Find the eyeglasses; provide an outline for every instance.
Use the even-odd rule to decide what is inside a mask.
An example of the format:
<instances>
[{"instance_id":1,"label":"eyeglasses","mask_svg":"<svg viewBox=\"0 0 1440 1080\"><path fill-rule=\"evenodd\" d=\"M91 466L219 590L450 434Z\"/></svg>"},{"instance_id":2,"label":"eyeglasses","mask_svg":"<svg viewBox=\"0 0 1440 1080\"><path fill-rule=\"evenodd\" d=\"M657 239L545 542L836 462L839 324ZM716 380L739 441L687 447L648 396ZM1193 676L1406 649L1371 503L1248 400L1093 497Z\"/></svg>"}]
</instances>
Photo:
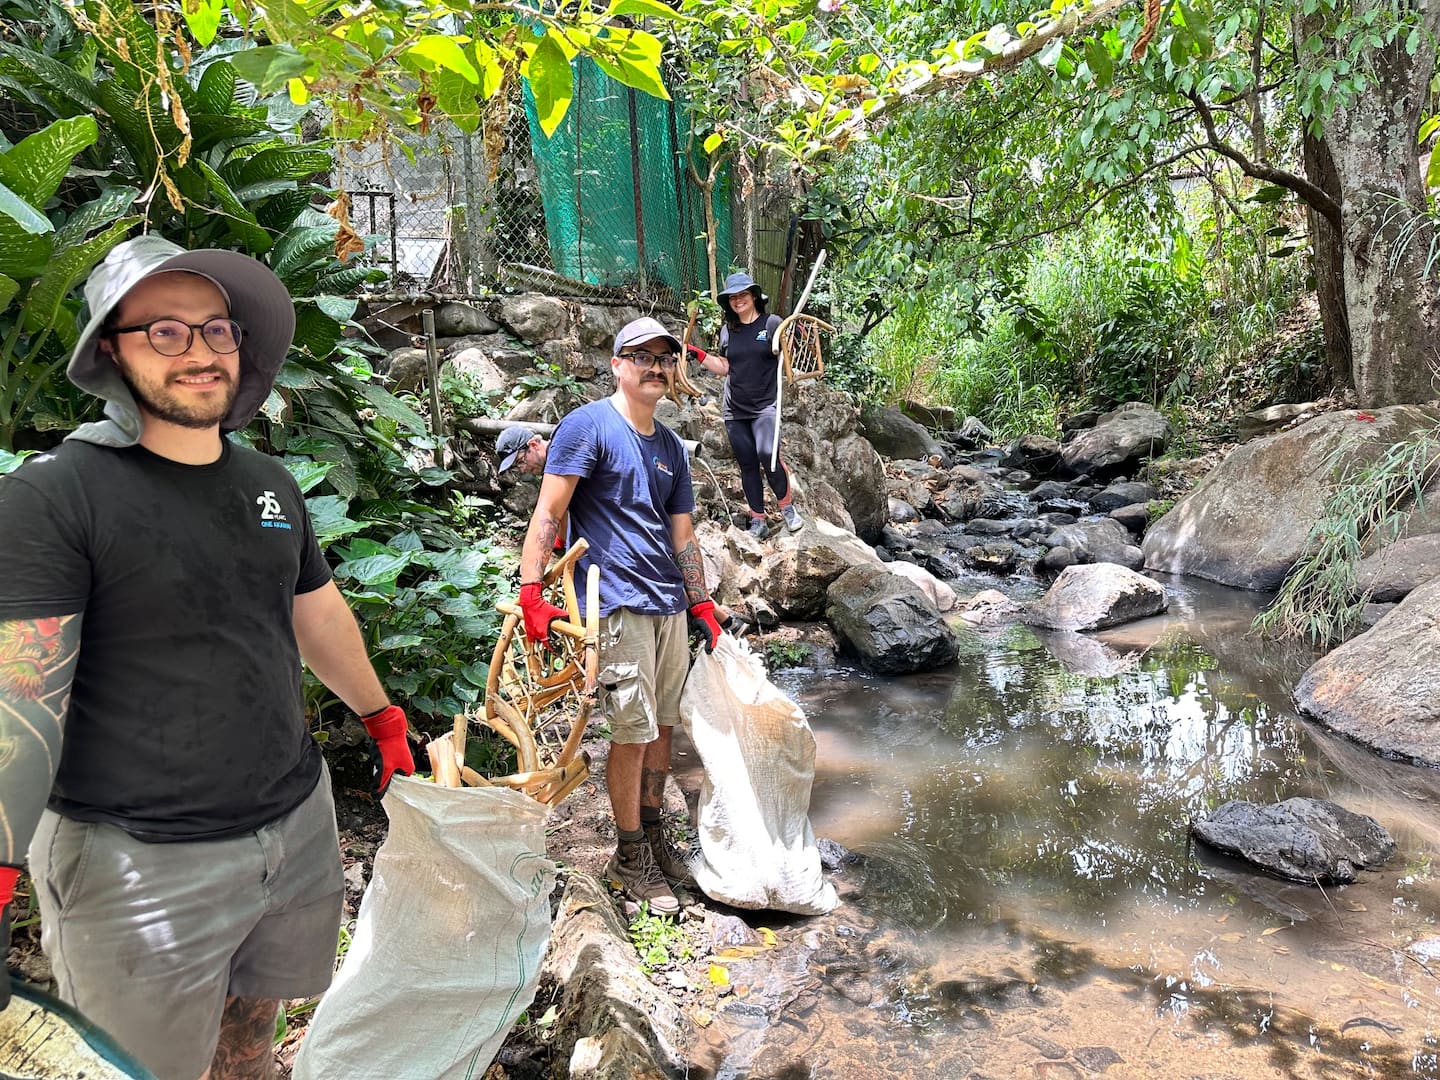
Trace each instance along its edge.
<instances>
[{"instance_id":1,"label":"eyeglasses","mask_svg":"<svg viewBox=\"0 0 1440 1080\"><path fill-rule=\"evenodd\" d=\"M216 354L231 354L237 352L243 338L243 328L232 319L216 317L199 324L189 324L177 319L167 318L108 331L113 335L144 331L152 348L161 355L169 357L181 356L189 351L194 341L194 331L198 329L206 346Z\"/></svg>"},{"instance_id":2,"label":"eyeglasses","mask_svg":"<svg viewBox=\"0 0 1440 1080\"><path fill-rule=\"evenodd\" d=\"M638 350L628 353L621 353L620 357L628 359L637 367L644 369L652 367L658 363L660 367L666 369L673 368L678 364L679 356L673 353L653 353L643 350Z\"/></svg>"}]
</instances>

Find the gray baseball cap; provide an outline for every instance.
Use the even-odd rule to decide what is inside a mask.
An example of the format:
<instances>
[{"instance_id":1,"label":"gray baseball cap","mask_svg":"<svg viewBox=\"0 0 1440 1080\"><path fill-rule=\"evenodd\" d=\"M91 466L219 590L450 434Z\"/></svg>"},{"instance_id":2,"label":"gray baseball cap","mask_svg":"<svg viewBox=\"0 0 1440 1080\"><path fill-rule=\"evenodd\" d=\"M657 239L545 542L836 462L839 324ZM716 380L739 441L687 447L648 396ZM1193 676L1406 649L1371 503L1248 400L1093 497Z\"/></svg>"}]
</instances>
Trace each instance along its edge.
<instances>
[{"instance_id":1,"label":"gray baseball cap","mask_svg":"<svg viewBox=\"0 0 1440 1080\"><path fill-rule=\"evenodd\" d=\"M496 441L496 453L504 455L498 466L498 472L503 473L513 466L519 454L536 435L527 427L510 427L501 432Z\"/></svg>"},{"instance_id":2,"label":"gray baseball cap","mask_svg":"<svg viewBox=\"0 0 1440 1080\"><path fill-rule=\"evenodd\" d=\"M628 323L619 330L615 337L612 355L618 356L623 348L657 338L666 338L678 354L681 348L681 341L672 334L656 319L649 317L642 317Z\"/></svg>"},{"instance_id":3,"label":"gray baseball cap","mask_svg":"<svg viewBox=\"0 0 1440 1080\"><path fill-rule=\"evenodd\" d=\"M246 254L216 249L188 251L160 236L145 235L117 244L88 278L84 291L90 314L68 363L67 374L73 385L110 403L106 411L113 419L133 419L138 438L138 413L133 398L111 358L99 351L103 323L130 290L143 279L163 272L186 271L201 275L218 286L227 299L230 317L244 328L239 354L240 376L235 401L220 427L227 432L244 428L264 403L292 342L296 321L294 304L284 284L267 266Z\"/></svg>"}]
</instances>

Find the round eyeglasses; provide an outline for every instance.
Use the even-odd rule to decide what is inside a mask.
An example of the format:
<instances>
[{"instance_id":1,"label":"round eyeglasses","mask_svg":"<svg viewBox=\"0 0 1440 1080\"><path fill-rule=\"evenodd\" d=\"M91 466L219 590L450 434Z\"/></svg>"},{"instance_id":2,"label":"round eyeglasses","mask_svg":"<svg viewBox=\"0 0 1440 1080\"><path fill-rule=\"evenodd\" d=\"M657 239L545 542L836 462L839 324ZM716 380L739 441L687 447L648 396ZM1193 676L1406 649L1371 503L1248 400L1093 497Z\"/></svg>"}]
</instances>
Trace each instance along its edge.
<instances>
[{"instance_id":1,"label":"round eyeglasses","mask_svg":"<svg viewBox=\"0 0 1440 1080\"><path fill-rule=\"evenodd\" d=\"M218 354L231 354L237 352L243 338L243 328L232 319L216 317L199 324L189 324L177 319L166 318L128 327L117 328L108 332L114 335L144 331L152 348L161 355L169 357L181 356L188 352L194 343L194 331L200 330L202 340L211 351Z\"/></svg>"},{"instance_id":2,"label":"round eyeglasses","mask_svg":"<svg viewBox=\"0 0 1440 1080\"><path fill-rule=\"evenodd\" d=\"M637 350L632 352L619 354L624 358L628 359L636 366L643 369L652 367L656 364L665 369L673 368L677 365L679 358L676 354L670 353L657 354L641 350Z\"/></svg>"}]
</instances>

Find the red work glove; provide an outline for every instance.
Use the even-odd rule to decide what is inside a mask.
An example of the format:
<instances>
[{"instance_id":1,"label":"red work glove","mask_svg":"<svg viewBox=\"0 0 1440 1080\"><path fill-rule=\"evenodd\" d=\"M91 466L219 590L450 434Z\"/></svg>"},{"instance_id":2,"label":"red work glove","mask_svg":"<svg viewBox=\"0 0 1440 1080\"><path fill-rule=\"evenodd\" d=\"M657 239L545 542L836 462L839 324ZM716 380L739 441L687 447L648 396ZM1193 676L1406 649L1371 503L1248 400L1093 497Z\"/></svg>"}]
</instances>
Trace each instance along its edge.
<instances>
[{"instance_id":1,"label":"red work glove","mask_svg":"<svg viewBox=\"0 0 1440 1080\"><path fill-rule=\"evenodd\" d=\"M697 363L703 363L708 355L707 351L693 344L687 344L686 348L691 358Z\"/></svg>"},{"instance_id":2,"label":"red work glove","mask_svg":"<svg viewBox=\"0 0 1440 1080\"><path fill-rule=\"evenodd\" d=\"M20 872L19 868L7 865L0 865L0 950L8 952L10 933L10 903L13 898L14 888ZM8 972L0 968L0 1012L9 1005L11 994L11 984Z\"/></svg>"},{"instance_id":3,"label":"red work glove","mask_svg":"<svg viewBox=\"0 0 1440 1080\"><path fill-rule=\"evenodd\" d=\"M689 606L690 627L700 634L707 652L712 652L719 640L722 629L721 623L716 618L714 600L707 599Z\"/></svg>"},{"instance_id":4,"label":"red work glove","mask_svg":"<svg viewBox=\"0 0 1440 1080\"><path fill-rule=\"evenodd\" d=\"M407 720L405 714L398 706L388 705L377 712L361 718L367 731L376 744L380 755L380 772L378 792L383 798L393 774L413 775L415 766L407 738Z\"/></svg>"},{"instance_id":5,"label":"red work glove","mask_svg":"<svg viewBox=\"0 0 1440 1080\"><path fill-rule=\"evenodd\" d=\"M567 612L545 600L542 595L542 585L537 581L520 586L519 603L522 611L525 636L530 642L544 644L548 638L550 625L556 619L569 620Z\"/></svg>"}]
</instances>

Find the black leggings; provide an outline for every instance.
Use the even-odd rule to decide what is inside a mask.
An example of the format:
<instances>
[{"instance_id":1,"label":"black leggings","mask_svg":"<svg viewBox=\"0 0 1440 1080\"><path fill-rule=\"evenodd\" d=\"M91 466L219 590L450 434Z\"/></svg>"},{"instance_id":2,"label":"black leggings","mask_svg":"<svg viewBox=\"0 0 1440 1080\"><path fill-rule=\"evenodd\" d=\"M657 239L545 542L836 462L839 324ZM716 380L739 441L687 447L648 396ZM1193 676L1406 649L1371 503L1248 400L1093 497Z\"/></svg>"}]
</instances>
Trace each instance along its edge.
<instances>
[{"instance_id":1,"label":"black leggings","mask_svg":"<svg viewBox=\"0 0 1440 1080\"><path fill-rule=\"evenodd\" d=\"M782 459L778 459L776 469L772 470L769 465L774 440L778 437L773 406L759 416L748 420L725 420L725 426L730 443L739 467L743 491L752 515L762 515L764 511L764 490L761 477L762 466L766 479L777 498L783 505L789 494L788 473Z\"/></svg>"}]
</instances>

